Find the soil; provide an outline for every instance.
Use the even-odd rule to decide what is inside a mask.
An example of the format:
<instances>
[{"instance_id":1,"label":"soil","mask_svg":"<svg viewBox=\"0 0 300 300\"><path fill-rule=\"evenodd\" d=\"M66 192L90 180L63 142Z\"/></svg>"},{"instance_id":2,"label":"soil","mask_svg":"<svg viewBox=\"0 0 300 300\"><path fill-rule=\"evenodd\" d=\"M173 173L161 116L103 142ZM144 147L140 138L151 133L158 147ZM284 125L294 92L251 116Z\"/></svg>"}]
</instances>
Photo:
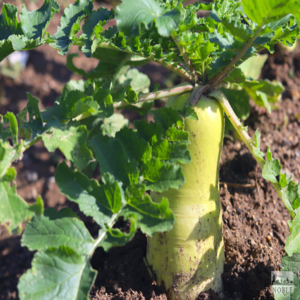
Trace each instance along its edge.
<instances>
[{"instance_id":1,"label":"soil","mask_svg":"<svg viewBox=\"0 0 300 300\"><path fill-rule=\"evenodd\" d=\"M224 292L218 295L211 290L200 294L198 299L223 299L227 300L274 299L270 286L271 282L271 271L281 270L281 258L285 254L284 245L289 232L287 221L291 218L271 185L262 178L260 168L241 141L225 138L221 159L220 178L220 191L223 213L223 226L226 260L223 278ZM269 144L274 156L280 160L284 172L294 175L294 179L298 182L300 178L300 150L299 145L300 99L300 53L298 49L294 53L278 52L270 56L263 69L262 78L281 80L285 87L282 100L270 115L263 109L251 104L251 113L246 123L251 137L259 127L262 137L262 150L266 151ZM99 271L95 284L90 294L89 300L145 299L150 300L167 299L166 295L150 276L144 261L146 250L146 237L139 231L134 239L124 247L114 248L106 254L102 248L97 249L92 260L92 267ZM30 92L39 99L41 108L52 105L67 80L81 78L74 75L65 67L66 57L61 56L53 49L47 46L31 51L27 65L16 81L0 75L0 114L10 111L17 113L26 105L26 92ZM54 181L55 166L64 158L59 151L50 155L40 143L29 149L24 155L23 159L15 164L18 174L17 180L18 192L25 200L32 203L39 194L45 201L45 207L54 207L58 209L67 206L78 212L78 207L66 199L59 191ZM18 299L17 284L19 277L30 267L33 254L26 248L20 246L20 236L9 236L3 227L0 227L0 299ZM179 79L170 77L168 71L154 64L142 68L154 83L160 83L162 87L167 86L172 81L178 83ZM95 61L81 58L76 61L78 66L89 70L96 65ZM83 218L92 235L96 233L96 225L88 218ZM57 27L59 16L50 23L50 31ZM119 220L117 226L126 229L128 223ZM137 115L123 112L132 121ZM163 105L159 101L156 106Z\"/></svg>"}]
</instances>

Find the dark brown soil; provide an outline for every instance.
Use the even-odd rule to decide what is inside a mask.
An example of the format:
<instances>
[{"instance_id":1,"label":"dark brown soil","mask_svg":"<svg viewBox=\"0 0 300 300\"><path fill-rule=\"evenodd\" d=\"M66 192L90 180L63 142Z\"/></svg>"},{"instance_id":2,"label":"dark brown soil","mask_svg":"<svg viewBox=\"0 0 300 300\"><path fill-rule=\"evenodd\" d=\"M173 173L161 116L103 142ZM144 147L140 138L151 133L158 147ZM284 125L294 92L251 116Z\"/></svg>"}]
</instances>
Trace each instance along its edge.
<instances>
[{"instance_id":1,"label":"dark brown soil","mask_svg":"<svg viewBox=\"0 0 300 300\"><path fill-rule=\"evenodd\" d=\"M272 270L280 270L285 241L289 233L287 222L289 215L271 185L262 178L260 169L245 146L239 141L225 138L221 160L220 179L220 190L223 212L223 227L226 256L225 270L223 275L224 291L220 296L211 291L201 294L198 299L230 299L234 300L267 299L274 299L270 287ZM300 158L299 137L300 107L299 103L300 93L300 58L299 51L292 53L276 53L269 58L263 70L262 78L279 79L285 86L282 103L269 116L264 110L251 105L251 115L246 122L251 136L258 127L262 135L262 147L264 152L269 144L274 156L279 159L285 172L293 174L297 182L300 178ZM93 257L92 264L99 273L90 295L90 300L119 299L130 300L145 299L149 300L168 299L150 276L144 262L146 250L146 238L140 231L133 240L124 247L112 249L108 254L99 248ZM41 108L52 104L60 92L63 85L71 78L80 78L71 74L65 67L66 58L59 55L51 47L42 47L30 52L28 64L18 80L14 80L0 76L0 113L4 114L8 110L17 113L26 105L26 92L28 91L41 100ZM60 208L67 205L77 210L76 206L62 196L54 182L55 166L63 159L60 153L48 154L42 144L37 144L25 153L23 159L15 165L18 171L17 183L18 193L28 201L33 202L37 195L42 195L46 207ZM11 237L0 226L0 299L18 299L17 284L19 277L30 267L33 254L20 246L20 237ZM171 80L167 71L153 64L143 68L154 83L159 82L163 87ZM77 65L88 70L95 66L95 61L84 59L77 59ZM84 219L92 233L96 230L92 220ZM58 17L51 24L51 31L57 26ZM128 224L120 220L118 226L125 228ZM130 115L131 120L136 116Z\"/></svg>"}]
</instances>

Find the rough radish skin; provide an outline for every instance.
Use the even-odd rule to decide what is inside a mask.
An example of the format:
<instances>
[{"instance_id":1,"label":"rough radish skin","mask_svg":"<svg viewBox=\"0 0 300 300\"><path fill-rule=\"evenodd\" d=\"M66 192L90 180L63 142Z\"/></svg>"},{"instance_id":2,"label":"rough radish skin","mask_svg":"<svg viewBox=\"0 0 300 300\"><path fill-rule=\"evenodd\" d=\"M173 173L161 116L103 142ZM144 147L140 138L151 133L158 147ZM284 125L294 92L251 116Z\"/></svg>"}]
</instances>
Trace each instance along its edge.
<instances>
[{"instance_id":1,"label":"rough radish skin","mask_svg":"<svg viewBox=\"0 0 300 300\"><path fill-rule=\"evenodd\" d=\"M175 216L174 228L168 232L155 234L153 238L148 238L147 255L147 260L156 276L157 284L165 286L170 300L194 300L203 291L211 289L219 293L222 289L222 276L224 264L224 248L222 232L222 218L219 191L219 164L223 138L224 126L224 119L223 112L217 101L211 98L202 97L194 108L199 120L185 119L185 130L189 132L190 143L189 148L192 162L182 166L186 181L179 190L171 189L163 193L150 193L154 201L160 201L161 197L168 197L170 206ZM190 94L170 97L166 105L175 109L181 109L189 98Z\"/></svg>"}]
</instances>

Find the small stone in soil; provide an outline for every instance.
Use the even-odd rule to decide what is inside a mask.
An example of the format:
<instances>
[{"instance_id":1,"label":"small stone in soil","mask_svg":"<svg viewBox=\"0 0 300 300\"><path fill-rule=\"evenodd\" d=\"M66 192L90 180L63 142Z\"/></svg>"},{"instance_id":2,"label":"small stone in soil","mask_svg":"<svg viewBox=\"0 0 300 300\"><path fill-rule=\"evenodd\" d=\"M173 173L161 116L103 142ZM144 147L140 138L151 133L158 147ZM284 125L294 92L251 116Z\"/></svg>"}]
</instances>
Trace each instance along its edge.
<instances>
[{"instance_id":1,"label":"small stone in soil","mask_svg":"<svg viewBox=\"0 0 300 300\"><path fill-rule=\"evenodd\" d=\"M28 182L33 182L37 181L38 177L38 176L37 172L33 172L29 171L26 175L26 178Z\"/></svg>"}]
</instances>

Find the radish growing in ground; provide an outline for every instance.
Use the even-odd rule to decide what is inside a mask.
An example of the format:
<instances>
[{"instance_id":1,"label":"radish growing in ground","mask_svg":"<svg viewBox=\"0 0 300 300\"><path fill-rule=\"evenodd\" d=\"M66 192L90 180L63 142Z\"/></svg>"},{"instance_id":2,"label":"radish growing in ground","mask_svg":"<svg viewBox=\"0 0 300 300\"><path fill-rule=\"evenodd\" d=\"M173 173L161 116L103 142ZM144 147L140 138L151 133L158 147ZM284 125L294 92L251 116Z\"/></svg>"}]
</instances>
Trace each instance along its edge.
<instances>
[{"instance_id":1,"label":"radish growing in ground","mask_svg":"<svg viewBox=\"0 0 300 300\"><path fill-rule=\"evenodd\" d=\"M86 299L98 273L91 268L90 260L97 247L103 247L106 252L112 247L123 245L132 239L138 227L148 237L147 261L159 283L165 286L170 299L196 299L200 292L210 288L218 292L222 290L221 274L224 266L224 250L222 236L222 224L218 182L219 161L224 129L223 110L227 116L225 130L235 129L262 168L263 177L272 183L293 219L289 224L291 233L287 240L285 261L298 258L294 254L300 252L298 239L299 227L300 186L280 172L281 167L278 159L274 159L269 148L266 155L260 151L260 135L257 131L253 141L240 121L249 115L249 94L257 105L263 106L271 113L272 103L279 100L283 88L281 84L247 76L258 72L247 72L247 65L241 64L264 48L272 51L274 43L293 44L299 34L300 6L296 0L265 0L260 2L251 0L223 0L207 4L196 2L183 8L183 1L171 0L124 0L115 11L102 8L95 11L90 0L78 0L65 9L56 33L51 35L45 31L53 15L60 10L55 0L46 0L40 9L29 13L23 6L19 23L16 6L4 3L0 20L0 60L17 50L29 50L48 43L63 55L68 53L70 45L78 46L85 55L99 60L98 66L89 73L76 67L72 60L79 54L70 54L67 59L67 67L87 80L72 80L65 85L61 95L52 106L40 111L37 99L28 93L28 105L17 116L9 112L0 118L0 222L11 232L22 231L22 222L29 220L22 237L22 245L36 252L30 269L21 278L18 286L20 299ZM41 197L31 206L17 195L15 181L16 171L10 164L21 157L24 151L41 139L50 153L59 148L67 160L57 166L55 180L62 193L77 204L82 213L92 218L100 227L98 235L92 237L79 217L69 209L44 209ZM157 85L149 93L150 79L135 68L154 61L181 77L184 83L167 89L159 89ZM131 109L143 116L153 113L155 121L148 123L145 118L134 122L135 129L128 128L128 122L116 110L121 108ZM120 216L131 222L129 231L125 232L113 227ZM168 98L166 107L152 110L153 100ZM117 26L105 27L109 20L116 18ZM101 178L93 178L94 170L99 167ZM207 17L197 17L198 11L208 11Z\"/></svg>"},{"instance_id":2,"label":"radish growing in ground","mask_svg":"<svg viewBox=\"0 0 300 300\"><path fill-rule=\"evenodd\" d=\"M212 289L218 292L222 291L222 281L221 277L225 260L222 230L222 222L221 205L219 191L219 164L223 140L224 124L223 110L215 99L202 97L194 108L198 120L185 119L185 129L189 134L190 143L188 147L191 156L192 162L183 166L183 170L186 181L180 189L170 189L162 194L151 193L152 199L158 203L163 196L169 199L170 207L175 216L175 222L171 232L157 233L153 237L148 239L147 254L148 262L157 276L158 284L164 284L169 293L171 299L196 299L201 291ZM189 93L179 97L175 96L169 98L166 106L180 111L189 98Z\"/></svg>"}]
</instances>

